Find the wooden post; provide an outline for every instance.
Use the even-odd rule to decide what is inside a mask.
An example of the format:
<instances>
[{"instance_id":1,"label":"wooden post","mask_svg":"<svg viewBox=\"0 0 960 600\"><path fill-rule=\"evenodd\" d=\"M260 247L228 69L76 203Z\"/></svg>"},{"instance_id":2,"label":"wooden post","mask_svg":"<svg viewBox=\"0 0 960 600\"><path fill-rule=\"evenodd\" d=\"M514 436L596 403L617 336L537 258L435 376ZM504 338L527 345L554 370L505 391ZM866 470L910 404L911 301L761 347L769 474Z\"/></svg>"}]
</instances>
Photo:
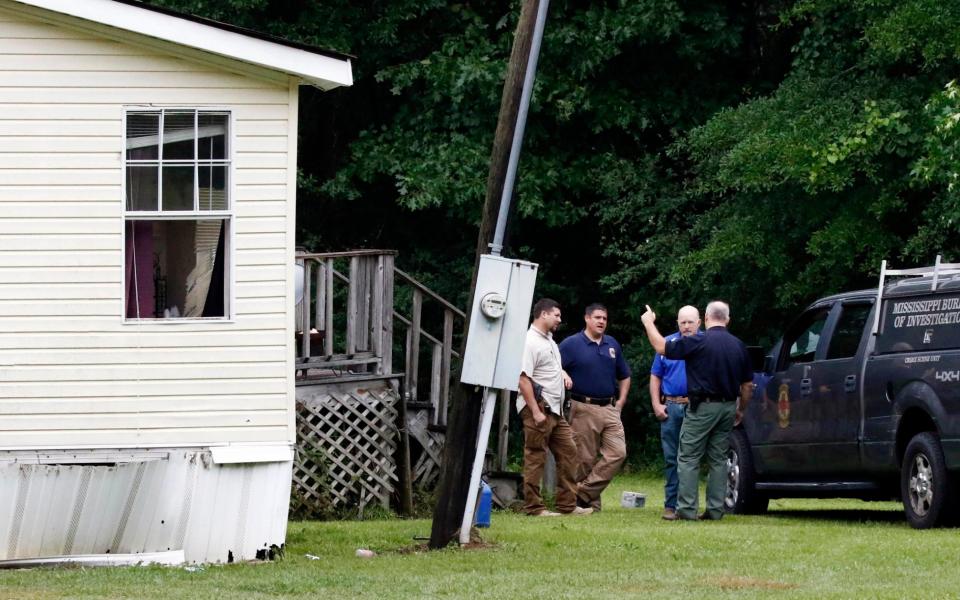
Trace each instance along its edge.
<instances>
[{"instance_id":1,"label":"wooden post","mask_svg":"<svg viewBox=\"0 0 960 600\"><path fill-rule=\"evenodd\" d=\"M412 304L411 324L409 328L410 335L408 349L408 364L409 364L407 385L410 392L410 399L416 402L418 395L419 353L421 337L421 322L423 297L422 292L418 289L413 289Z\"/></svg>"},{"instance_id":2,"label":"wooden post","mask_svg":"<svg viewBox=\"0 0 960 600\"><path fill-rule=\"evenodd\" d=\"M382 334L383 330L383 323L384 269L384 255L375 257L374 269L372 273L372 304L370 318L370 327L369 336L373 353L381 361L376 364L376 373L383 374L382 363L384 339Z\"/></svg>"},{"instance_id":3,"label":"wooden post","mask_svg":"<svg viewBox=\"0 0 960 600\"><path fill-rule=\"evenodd\" d=\"M325 324L326 294L326 272L324 263L317 261L316 266L315 285L316 295L314 317L314 327L319 330L322 330ZM318 341L321 352L325 353L322 342Z\"/></svg>"},{"instance_id":4,"label":"wooden post","mask_svg":"<svg viewBox=\"0 0 960 600\"><path fill-rule=\"evenodd\" d=\"M324 352L327 356L334 354L333 309L333 285L335 277L332 258L328 258L324 262L326 292L325 297L324 330L325 334L324 345Z\"/></svg>"},{"instance_id":5,"label":"wooden post","mask_svg":"<svg viewBox=\"0 0 960 600\"><path fill-rule=\"evenodd\" d=\"M384 374L392 374L393 338L394 287L394 255L384 255L382 259L383 263L383 296L381 326L381 369Z\"/></svg>"},{"instance_id":6,"label":"wooden post","mask_svg":"<svg viewBox=\"0 0 960 600\"><path fill-rule=\"evenodd\" d=\"M441 368L441 379L440 383L441 387L440 398L441 406L437 418L437 422L442 425L446 425L447 421L450 393L453 323L454 315L451 310L445 308L444 315L442 345Z\"/></svg>"},{"instance_id":7,"label":"wooden post","mask_svg":"<svg viewBox=\"0 0 960 600\"><path fill-rule=\"evenodd\" d=\"M446 547L459 529L466 502L477 438L482 397L482 389L476 386L457 384L450 402L437 504L434 509L429 547L435 549ZM493 239L509 157L510 149L516 124L523 84L529 59L539 0L523 0L503 90L501 104L491 157L481 224L478 236L474 268L468 297L471 302L475 292L477 272L481 255L488 252L488 245ZM469 309L460 352L462 357L469 332Z\"/></svg>"},{"instance_id":8,"label":"wooden post","mask_svg":"<svg viewBox=\"0 0 960 600\"><path fill-rule=\"evenodd\" d=\"M441 359L442 349L442 345L438 344L433 344L431 354L431 370L430 393L430 401L433 407L433 413L432 418L433 424L438 424L441 419L441 383L442 363Z\"/></svg>"},{"instance_id":9,"label":"wooden post","mask_svg":"<svg viewBox=\"0 0 960 600\"><path fill-rule=\"evenodd\" d=\"M357 311L355 337L356 350L360 352L369 351L371 347L370 323L371 307L371 296L373 277L371 266L373 265L373 257L359 257L357 275L358 279L357 292Z\"/></svg>"},{"instance_id":10,"label":"wooden post","mask_svg":"<svg viewBox=\"0 0 960 600\"><path fill-rule=\"evenodd\" d=\"M303 264L304 273L303 282L303 294L300 313L301 317L300 327L302 332L301 345L301 356L305 359L309 359L311 352L310 324L311 316L311 288L312 260L305 260Z\"/></svg>"},{"instance_id":11,"label":"wooden post","mask_svg":"<svg viewBox=\"0 0 960 600\"><path fill-rule=\"evenodd\" d=\"M356 353L357 349L357 342L356 338L358 333L357 323L360 303L360 258L354 255L350 259L347 310L346 339L346 354L351 355Z\"/></svg>"},{"instance_id":12,"label":"wooden post","mask_svg":"<svg viewBox=\"0 0 960 600\"><path fill-rule=\"evenodd\" d=\"M498 470L505 471L507 467L509 434L509 419L512 409L509 390L502 390L499 407L498 447L497 457Z\"/></svg>"}]
</instances>

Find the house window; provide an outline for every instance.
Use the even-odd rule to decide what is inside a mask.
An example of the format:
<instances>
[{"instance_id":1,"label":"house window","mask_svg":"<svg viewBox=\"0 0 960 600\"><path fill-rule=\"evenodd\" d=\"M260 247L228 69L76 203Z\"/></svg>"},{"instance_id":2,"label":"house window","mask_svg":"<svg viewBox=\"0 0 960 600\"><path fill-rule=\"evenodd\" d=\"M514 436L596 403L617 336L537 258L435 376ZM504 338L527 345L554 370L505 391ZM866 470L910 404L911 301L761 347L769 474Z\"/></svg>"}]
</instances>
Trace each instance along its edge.
<instances>
[{"instance_id":1,"label":"house window","mask_svg":"<svg viewBox=\"0 0 960 600\"><path fill-rule=\"evenodd\" d=\"M125 236L125 318L133 319L226 318L229 314L229 255L233 212L230 194L230 114L226 112L188 109L129 110L126 115L125 188L124 232Z\"/></svg>"}]
</instances>

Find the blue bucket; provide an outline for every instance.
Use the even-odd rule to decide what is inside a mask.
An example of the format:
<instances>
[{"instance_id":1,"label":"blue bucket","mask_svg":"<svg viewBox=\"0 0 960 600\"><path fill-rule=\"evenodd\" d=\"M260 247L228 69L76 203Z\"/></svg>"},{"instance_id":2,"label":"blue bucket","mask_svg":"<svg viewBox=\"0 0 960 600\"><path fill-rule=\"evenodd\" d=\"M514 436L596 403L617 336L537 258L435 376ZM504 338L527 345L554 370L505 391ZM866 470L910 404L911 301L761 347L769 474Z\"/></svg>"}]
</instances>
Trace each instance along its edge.
<instances>
[{"instance_id":1,"label":"blue bucket","mask_svg":"<svg viewBox=\"0 0 960 600\"><path fill-rule=\"evenodd\" d=\"M485 482L481 482L481 488L479 501L477 507L475 518L475 526L479 528L489 528L491 523L492 503L492 491L489 485Z\"/></svg>"}]
</instances>

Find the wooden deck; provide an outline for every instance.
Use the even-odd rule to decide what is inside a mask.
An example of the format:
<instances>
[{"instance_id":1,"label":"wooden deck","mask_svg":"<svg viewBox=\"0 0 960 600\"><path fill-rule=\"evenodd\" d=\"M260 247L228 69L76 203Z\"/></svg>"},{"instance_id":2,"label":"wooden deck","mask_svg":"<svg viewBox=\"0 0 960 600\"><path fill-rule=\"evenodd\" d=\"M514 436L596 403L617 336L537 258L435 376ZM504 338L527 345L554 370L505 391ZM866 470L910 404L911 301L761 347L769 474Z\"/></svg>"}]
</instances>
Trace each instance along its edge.
<instances>
[{"instance_id":1,"label":"wooden deck","mask_svg":"<svg viewBox=\"0 0 960 600\"><path fill-rule=\"evenodd\" d=\"M347 252L297 255L297 268L303 270L303 293L297 304L297 368L298 456L295 466L294 505L307 515L313 508L355 505L361 510L371 502L386 504L395 492L404 505L413 486L430 487L438 477L452 376L457 371L459 334L463 327L464 312L394 265L397 252L388 250L359 250Z\"/></svg>"}]
</instances>

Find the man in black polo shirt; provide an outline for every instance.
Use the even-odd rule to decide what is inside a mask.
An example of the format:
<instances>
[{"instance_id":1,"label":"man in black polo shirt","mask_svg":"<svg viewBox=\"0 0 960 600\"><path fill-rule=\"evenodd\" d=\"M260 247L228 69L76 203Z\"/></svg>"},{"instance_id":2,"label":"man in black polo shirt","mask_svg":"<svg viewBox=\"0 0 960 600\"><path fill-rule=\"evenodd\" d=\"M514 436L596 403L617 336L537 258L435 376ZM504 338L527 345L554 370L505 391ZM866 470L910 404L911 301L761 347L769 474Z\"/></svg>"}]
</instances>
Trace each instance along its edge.
<instances>
[{"instance_id":1,"label":"man in black polo shirt","mask_svg":"<svg viewBox=\"0 0 960 600\"><path fill-rule=\"evenodd\" d=\"M705 313L706 331L703 336L691 336L665 341L655 326L656 315L649 307L641 317L649 340L656 352L672 359L685 360L690 405L681 430L678 463L679 484L677 514L680 519L697 520L699 464L706 452L709 468L706 495L706 511L699 518L717 520L723 517L723 504L726 487L726 457L732 428L739 423L752 395L752 369L746 345L726 330L729 319L729 307L725 302L715 301L708 304Z\"/></svg>"}]
</instances>

